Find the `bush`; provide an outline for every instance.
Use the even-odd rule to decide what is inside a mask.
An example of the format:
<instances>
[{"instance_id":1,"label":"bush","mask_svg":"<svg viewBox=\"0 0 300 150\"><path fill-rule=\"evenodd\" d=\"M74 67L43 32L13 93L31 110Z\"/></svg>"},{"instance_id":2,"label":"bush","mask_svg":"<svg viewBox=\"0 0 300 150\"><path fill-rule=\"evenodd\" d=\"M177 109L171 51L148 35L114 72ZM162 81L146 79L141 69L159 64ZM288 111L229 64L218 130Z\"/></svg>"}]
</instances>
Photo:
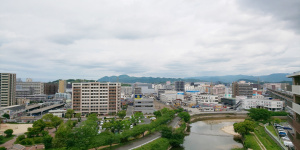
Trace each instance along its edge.
<instances>
[{"instance_id":1,"label":"bush","mask_svg":"<svg viewBox=\"0 0 300 150\"><path fill-rule=\"evenodd\" d=\"M284 111L279 111L281 112L271 112L271 116L287 116L288 113Z\"/></svg>"},{"instance_id":2,"label":"bush","mask_svg":"<svg viewBox=\"0 0 300 150\"><path fill-rule=\"evenodd\" d=\"M3 132L6 134L6 137L11 137L13 132L13 130L12 129L8 129Z\"/></svg>"},{"instance_id":3,"label":"bush","mask_svg":"<svg viewBox=\"0 0 300 150\"><path fill-rule=\"evenodd\" d=\"M0 147L0 150L6 150L6 148L4 147Z\"/></svg>"},{"instance_id":4,"label":"bush","mask_svg":"<svg viewBox=\"0 0 300 150\"><path fill-rule=\"evenodd\" d=\"M34 139L33 137L34 144L44 143L43 142L43 137L35 137Z\"/></svg>"},{"instance_id":5,"label":"bush","mask_svg":"<svg viewBox=\"0 0 300 150\"><path fill-rule=\"evenodd\" d=\"M23 135L19 135L16 140L16 143L20 143L20 141L24 140L26 138L24 134Z\"/></svg>"},{"instance_id":6,"label":"bush","mask_svg":"<svg viewBox=\"0 0 300 150\"><path fill-rule=\"evenodd\" d=\"M21 141L20 140L20 144L25 145L33 145L33 143L32 139L28 138L25 139Z\"/></svg>"}]
</instances>

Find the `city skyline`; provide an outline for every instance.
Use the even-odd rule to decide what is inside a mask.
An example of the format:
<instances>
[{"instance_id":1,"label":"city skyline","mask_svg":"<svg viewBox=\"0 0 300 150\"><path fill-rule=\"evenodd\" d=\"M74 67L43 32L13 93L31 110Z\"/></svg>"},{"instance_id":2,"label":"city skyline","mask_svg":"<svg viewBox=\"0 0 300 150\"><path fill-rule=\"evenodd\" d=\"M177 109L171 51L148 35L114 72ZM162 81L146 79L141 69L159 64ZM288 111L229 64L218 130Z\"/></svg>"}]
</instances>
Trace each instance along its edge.
<instances>
[{"instance_id":1,"label":"city skyline","mask_svg":"<svg viewBox=\"0 0 300 150\"><path fill-rule=\"evenodd\" d=\"M9 1L2 1L0 8L0 72L16 73L18 78L32 78L36 81L49 81L59 79L98 79L104 76L127 74L131 76L142 76L184 78L184 77L234 75L240 74L247 75L267 75L273 73L290 73L300 70L300 42L299 1L294 0L288 1L258 1L254 3L250 0L210 1L185 1L175 0L173 1L119 1L118 3L110 1L21 1L17 3Z\"/></svg>"}]
</instances>

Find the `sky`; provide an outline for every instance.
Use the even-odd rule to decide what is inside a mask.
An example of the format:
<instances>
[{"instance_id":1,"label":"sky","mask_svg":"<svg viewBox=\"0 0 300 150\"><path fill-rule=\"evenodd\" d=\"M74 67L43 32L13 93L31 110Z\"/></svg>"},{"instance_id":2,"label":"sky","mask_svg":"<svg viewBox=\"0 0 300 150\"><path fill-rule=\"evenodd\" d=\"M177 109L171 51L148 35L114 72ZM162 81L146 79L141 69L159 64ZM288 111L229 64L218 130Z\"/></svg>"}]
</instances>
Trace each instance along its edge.
<instances>
[{"instance_id":1,"label":"sky","mask_svg":"<svg viewBox=\"0 0 300 150\"><path fill-rule=\"evenodd\" d=\"M300 0L216 0L212 1L202 0L102 0L20 0L13 1L7 0L0 0L0 72L16 73L18 78L32 78L36 81L50 81L58 79L97 79L106 76L126 74L132 76L175 77L188 77L234 75L240 74L247 75L266 75L274 73L291 73L300 70Z\"/></svg>"}]
</instances>

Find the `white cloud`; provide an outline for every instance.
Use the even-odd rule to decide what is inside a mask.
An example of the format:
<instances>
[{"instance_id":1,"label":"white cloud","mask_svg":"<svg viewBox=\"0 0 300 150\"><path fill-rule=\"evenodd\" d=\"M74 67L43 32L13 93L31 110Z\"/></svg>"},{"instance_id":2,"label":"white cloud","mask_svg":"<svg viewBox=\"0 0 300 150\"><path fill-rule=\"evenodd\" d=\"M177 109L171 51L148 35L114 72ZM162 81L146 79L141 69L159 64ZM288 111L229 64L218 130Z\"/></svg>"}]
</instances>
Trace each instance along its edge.
<instances>
[{"instance_id":1,"label":"white cloud","mask_svg":"<svg viewBox=\"0 0 300 150\"><path fill-rule=\"evenodd\" d=\"M0 7L0 72L16 72L17 76L23 78L30 77L45 80L51 80L61 78L82 78L97 79L103 76L125 74L140 76L183 77L207 75L218 75L241 74L257 75L281 72L294 72L300 69L299 33L295 27L297 23L288 18L299 16L297 11L285 11L285 15L279 15L271 5L268 13L262 13L263 4L251 5L247 9L248 1L241 2L233 0L209 1L186 1L182 0L162 1L155 0L143 1L79 1L73 0L71 1L2 1ZM278 6L277 2L274 7Z\"/></svg>"}]
</instances>

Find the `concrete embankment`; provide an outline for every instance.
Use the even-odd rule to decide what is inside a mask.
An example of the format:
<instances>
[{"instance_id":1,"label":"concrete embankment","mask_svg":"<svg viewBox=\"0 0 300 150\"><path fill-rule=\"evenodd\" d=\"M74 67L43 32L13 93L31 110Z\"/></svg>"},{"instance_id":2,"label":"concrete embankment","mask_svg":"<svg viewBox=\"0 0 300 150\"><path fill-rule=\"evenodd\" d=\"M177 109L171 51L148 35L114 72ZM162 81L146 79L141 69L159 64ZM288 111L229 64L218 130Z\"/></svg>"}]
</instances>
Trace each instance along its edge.
<instances>
[{"instance_id":1,"label":"concrete embankment","mask_svg":"<svg viewBox=\"0 0 300 150\"><path fill-rule=\"evenodd\" d=\"M191 116L191 122L194 122L206 120L215 120L232 119L244 119L248 118L247 114L243 114L231 113L224 113L220 114L214 113L207 113L203 114L199 114Z\"/></svg>"}]
</instances>

